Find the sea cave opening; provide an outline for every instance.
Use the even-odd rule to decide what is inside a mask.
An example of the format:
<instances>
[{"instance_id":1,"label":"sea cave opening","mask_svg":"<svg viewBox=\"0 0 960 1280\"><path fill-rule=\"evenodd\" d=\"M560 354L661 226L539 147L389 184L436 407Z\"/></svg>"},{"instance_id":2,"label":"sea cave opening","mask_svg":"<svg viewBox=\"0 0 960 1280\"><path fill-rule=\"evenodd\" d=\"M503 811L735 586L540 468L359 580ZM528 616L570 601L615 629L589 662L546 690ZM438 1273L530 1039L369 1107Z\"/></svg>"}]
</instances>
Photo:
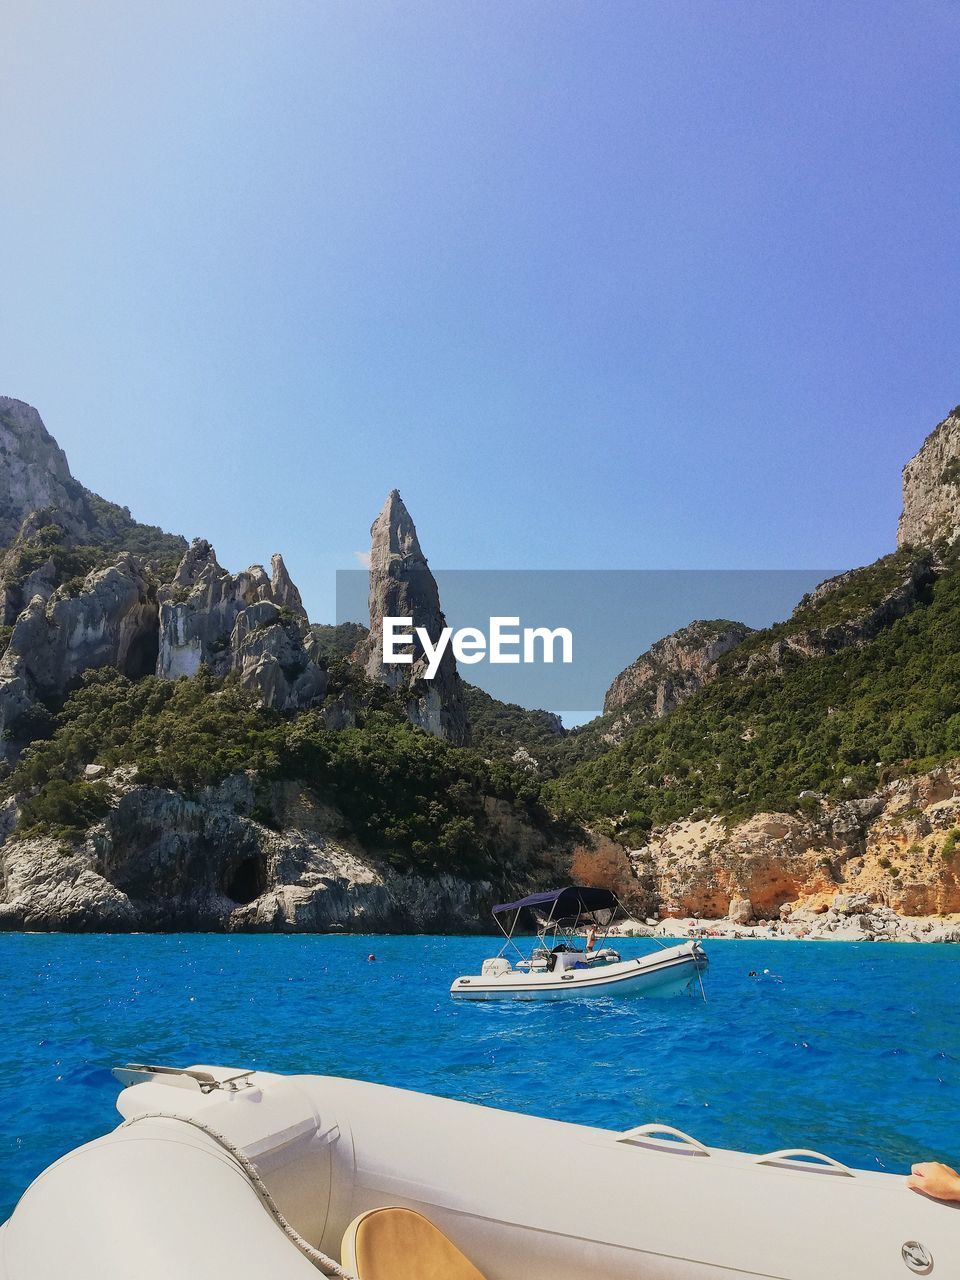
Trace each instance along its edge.
<instances>
[{"instance_id":1,"label":"sea cave opening","mask_svg":"<svg viewBox=\"0 0 960 1280\"><path fill-rule=\"evenodd\" d=\"M248 904L260 896L266 887L266 871L263 859L256 853L244 858L228 873L224 887L225 892L231 899L239 904Z\"/></svg>"}]
</instances>

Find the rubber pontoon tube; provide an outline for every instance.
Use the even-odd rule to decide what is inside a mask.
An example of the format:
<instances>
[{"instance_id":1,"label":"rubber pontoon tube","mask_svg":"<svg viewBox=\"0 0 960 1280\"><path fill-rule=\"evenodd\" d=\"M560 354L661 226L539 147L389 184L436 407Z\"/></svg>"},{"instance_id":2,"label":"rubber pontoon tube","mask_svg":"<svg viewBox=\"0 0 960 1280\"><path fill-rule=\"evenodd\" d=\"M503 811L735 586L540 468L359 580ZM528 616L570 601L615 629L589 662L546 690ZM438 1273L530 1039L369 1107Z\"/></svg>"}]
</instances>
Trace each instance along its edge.
<instances>
[{"instance_id":1,"label":"rubber pontoon tube","mask_svg":"<svg viewBox=\"0 0 960 1280\"><path fill-rule=\"evenodd\" d=\"M26 1190L11 1218L0 1229L0 1279L7 1280L165 1280L263 1280L268 1277L296 1280L318 1280L319 1270L278 1226L240 1162L200 1126L156 1118L140 1127L119 1127L103 1137L74 1150L44 1171Z\"/></svg>"},{"instance_id":2,"label":"rubber pontoon tube","mask_svg":"<svg viewBox=\"0 0 960 1280\"><path fill-rule=\"evenodd\" d=\"M346 1270L336 1261L311 1244L285 1218L255 1166L243 1152L224 1135L211 1126L196 1118L164 1112L152 1112L132 1117L121 1125L121 1129L129 1128L145 1120L174 1120L191 1126L207 1135L228 1153L239 1165L249 1180L260 1201L286 1236L305 1257L326 1276L347 1280L355 1280L352 1274Z\"/></svg>"}]
</instances>

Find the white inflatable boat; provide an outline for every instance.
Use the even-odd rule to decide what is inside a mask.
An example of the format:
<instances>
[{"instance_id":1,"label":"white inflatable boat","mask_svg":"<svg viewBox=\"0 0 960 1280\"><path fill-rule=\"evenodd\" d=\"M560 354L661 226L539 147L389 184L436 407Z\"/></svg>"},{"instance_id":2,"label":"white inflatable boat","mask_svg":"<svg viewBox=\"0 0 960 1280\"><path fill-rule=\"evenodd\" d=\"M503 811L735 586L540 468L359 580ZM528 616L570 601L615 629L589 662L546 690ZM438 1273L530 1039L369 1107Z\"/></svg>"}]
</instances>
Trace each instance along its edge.
<instances>
[{"instance_id":1,"label":"white inflatable boat","mask_svg":"<svg viewBox=\"0 0 960 1280\"><path fill-rule=\"evenodd\" d=\"M937 1203L907 1189L901 1177L849 1169L815 1153L777 1152L762 1157L709 1148L673 1130L648 1126L617 1132L543 1120L370 1084L316 1076L289 1077L203 1066L184 1071L133 1066L117 1073L130 1084L117 1102L125 1124L57 1161L32 1184L0 1232L0 1278L12 1280L295 1280L337 1271L343 1235L359 1214L361 1227L384 1205L414 1221L417 1211L446 1234L449 1257L473 1263L430 1269L396 1247L397 1233L369 1234L363 1254L355 1225L347 1234L346 1263L366 1276L470 1276L472 1280L733 1280L747 1276L781 1280L906 1280L910 1275L960 1276L960 1207Z\"/></svg>"},{"instance_id":2,"label":"white inflatable boat","mask_svg":"<svg viewBox=\"0 0 960 1280\"><path fill-rule=\"evenodd\" d=\"M634 995L667 996L682 993L698 982L700 974L707 964L706 954L697 940L624 961L613 949L603 948L593 956L585 957L584 952L570 946L548 950L537 948L528 964L515 967L503 956L484 961L480 975L457 977L451 986L451 996L467 999L532 999L578 997L588 995Z\"/></svg>"},{"instance_id":3,"label":"white inflatable boat","mask_svg":"<svg viewBox=\"0 0 960 1280\"><path fill-rule=\"evenodd\" d=\"M669 948L658 942L658 952L625 960L604 942L621 906L616 896L607 889L583 886L570 886L536 894L493 907L493 916L506 941L497 956L484 960L479 975L460 975L451 984L450 995L465 999L547 999L604 995L674 995L690 989L697 982L703 991L701 973L707 968L707 956L698 940ZM517 925L523 912L531 912L537 922L537 939L530 955L526 957L514 941ZM586 934L586 946L577 946L578 934ZM509 950L516 952L515 963L506 956ZM505 929L501 918L510 921Z\"/></svg>"}]
</instances>

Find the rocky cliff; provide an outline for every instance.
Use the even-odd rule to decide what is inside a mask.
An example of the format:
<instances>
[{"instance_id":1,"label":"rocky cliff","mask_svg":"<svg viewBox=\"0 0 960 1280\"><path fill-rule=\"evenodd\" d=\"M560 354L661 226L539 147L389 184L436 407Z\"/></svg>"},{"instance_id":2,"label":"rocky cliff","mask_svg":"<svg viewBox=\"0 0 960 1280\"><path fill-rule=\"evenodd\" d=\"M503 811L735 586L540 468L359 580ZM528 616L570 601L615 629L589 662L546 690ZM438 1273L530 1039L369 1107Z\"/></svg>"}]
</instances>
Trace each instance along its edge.
<instances>
[{"instance_id":1,"label":"rocky cliff","mask_svg":"<svg viewBox=\"0 0 960 1280\"><path fill-rule=\"evenodd\" d=\"M7 546L19 533L24 522L40 511L59 524L69 542L107 547L114 552L130 551L163 559L182 554L185 540L134 520L128 509L108 501L84 487L71 474L65 454L47 430L37 410L24 402L0 395L0 546Z\"/></svg>"},{"instance_id":2,"label":"rocky cliff","mask_svg":"<svg viewBox=\"0 0 960 1280\"><path fill-rule=\"evenodd\" d=\"M446 623L440 604L438 588L419 543L415 526L397 490L392 490L371 529L370 578L370 631L358 654L369 679L397 690L403 696L411 722L459 746L468 742L470 734L461 681L451 649L445 651L437 674L430 680L424 679L427 663L421 643L414 641L412 665L385 665L382 659L383 617L410 617L435 643Z\"/></svg>"},{"instance_id":3,"label":"rocky cliff","mask_svg":"<svg viewBox=\"0 0 960 1280\"><path fill-rule=\"evenodd\" d=\"M327 663L338 658L345 629L311 628L299 593L280 555L274 555L269 576L259 564L234 575L221 566L210 543L200 538L191 543L134 521L128 512L86 490L72 476L65 456L33 407L7 397L0 399L0 538L10 542L0 561L0 626L10 627L8 654L0 669L0 756L13 760L29 736L31 708L62 696L82 671L108 665L135 676L144 673L150 653L162 679L196 675L202 664L218 677L232 672L265 706L289 713L319 705L328 690ZM435 581L420 548L413 522L395 490L372 528L371 633L353 632L360 661L372 679L400 692L411 722L456 744L468 741L469 729L462 687L452 654L445 655L435 680L425 681L422 652L411 667L386 670L380 660L380 626L386 613L410 616L435 639L444 623ZM355 698L349 693L329 709L329 724L342 727L355 722Z\"/></svg>"},{"instance_id":4,"label":"rocky cliff","mask_svg":"<svg viewBox=\"0 0 960 1280\"><path fill-rule=\"evenodd\" d=\"M656 829L642 846L629 851L640 894L640 910L685 916L732 917L741 923L805 910L816 914L830 909L837 894L861 894L865 906L884 905L903 915L930 915L960 912L960 761L917 776L900 778L869 796L833 804L816 795L805 796L807 813L760 813L738 824L716 816L684 820Z\"/></svg>"},{"instance_id":5,"label":"rocky cliff","mask_svg":"<svg viewBox=\"0 0 960 1280\"><path fill-rule=\"evenodd\" d=\"M697 623L659 642L613 681L601 719L567 735L552 715L505 705L463 685L449 653L432 682L419 645L411 665L385 669L380 653L384 616L409 616L435 640L445 623L437 588L407 509L395 490L371 530L370 628L311 626L282 559L231 574L203 539L190 545L145 526L77 485L34 410L2 401L0 511L14 537L2 561L5 651L0 662L0 749L14 765L22 744L33 742L5 782L6 806L0 814L0 927L154 929L473 928L483 919L493 893L565 876L575 822L586 820L609 839L639 907L672 915L726 916L738 922L789 916L797 930L821 916L849 936L891 936L890 915L959 913L960 811L960 549L944 544L954 530L951 488L960 460L956 413L938 427L906 471L900 552L826 582L801 601L790 618L760 633L729 622ZM481 752L463 752L473 715Z\"/></svg>"},{"instance_id":6,"label":"rocky cliff","mask_svg":"<svg viewBox=\"0 0 960 1280\"><path fill-rule=\"evenodd\" d=\"M262 791L250 775L234 776L192 798L161 788L139 786L126 769L107 777L112 809L79 844L47 837L7 840L0 850L0 929L124 931L142 930L279 931L467 931L480 928L495 898L491 883L450 874L430 877L394 871L385 859L372 858L356 841L344 816L296 783L275 783L269 803L275 826L267 827L253 816L265 806ZM13 814L9 805L0 818L9 830Z\"/></svg>"},{"instance_id":7,"label":"rocky cliff","mask_svg":"<svg viewBox=\"0 0 960 1280\"><path fill-rule=\"evenodd\" d=\"M59 698L83 671L111 666L135 679L153 671L157 650L157 605L152 585L147 581L137 560L131 556L121 556L113 566L88 573L75 597L64 587L56 588L47 598L38 590L14 624L6 651L0 663L0 750L7 759L15 756L23 742L31 736L30 714L41 702Z\"/></svg>"},{"instance_id":8,"label":"rocky cliff","mask_svg":"<svg viewBox=\"0 0 960 1280\"><path fill-rule=\"evenodd\" d=\"M30 513L43 508L57 508L80 527L85 521L85 506L81 489L71 475L65 454L46 429L36 409L12 397L0 396L0 541L5 546L16 536L22 522Z\"/></svg>"},{"instance_id":9,"label":"rocky cliff","mask_svg":"<svg viewBox=\"0 0 960 1280\"><path fill-rule=\"evenodd\" d=\"M930 546L943 539L952 542L960 531L960 406L957 406L929 435L916 455L903 468L903 511L900 519L897 538L898 546Z\"/></svg>"},{"instance_id":10,"label":"rocky cliff","mask_svg":"<svg viewBox=\"0 0 960 1280\"><path fill-rule=\"evenodd\" d=\"M606 692L603 715L573 731L560 751L559 764L593 758L621 745L638 726L668 717L719 678L727 688L737 679L747 688L766 677L782 675L811 660L836 654L845 649L865 646L928 599L931 588L943 566L932 552L905 548L870 565L843 573L823 582L799 601L789 619L759 631L728 620L698 621L663 638L617 676Z\"/></svg>"},{"instance_id":11,"label":"rocky cliff","mask_svg":"<svg viewBox=\"0 0 960 1280\"><path fill-rule=\"evenodd\" d=\"M0 817L0 928L404 929L477 927L493 895L487 869L523 885L533 866L551 862L557 831L532 792L470 759L459 763L451 746L469 739L462 684L450 655L434 681L425 680L423 654L397 677L379 663L379 628L386 613L411 617L435 639L445 624L434 579L399 494L393 492L372 530L371 628L312 626L281 556L236 574L224 569L206 539L187 543L154 530L78 485L36 412L20 402L3 401L2 510L9 543L0 566L5 622L0 663L0 750L7 761L6 806ZM403 715L438 743L403 725Z\"/></svg>"},{"instance_id":12,"label":"rocky cliff","mask_svg":"<svg viewBox=\"0 0 960 1280\"><path fill-rule=\"evenodd\" d=\"M195 675L203 662L216 677L236 671L242 686L256 695L263 705L282 711L300 710L320 703L327 689L327 673L308 655L304 641L306 619L298 593L278 555L270 578L259 565L233 576L218 564L211 545L197 540L186 552L171 584L158 587L137 556L121 555L111 566L91 571L78 585L53 586L57 572L45 563L27 581L31 596L15 620L0 666L0 755L12 761L35 730L31 712L64 696L83 672L109 666L134 679L155 672L164 679Z\"/></svg>"},{"instance_id":13,"label":"rocky cliff","mask_svg":"<svg viewBox=\"0 0 960 1280\"><path fill-rule=\"evenodd\" d=\"M695 622L661 639L615 678L606 693L603 708L604 715L628 711L627 722L667 715L709 681L716 672L718 659L751 634L752 628L738 622L713 620Z\"/></svg>"},{"instance_id":14,"label":"rocky cliff","mask_svg":"<svg viewBox=\"0 0 960 1280\"><path fill-rule=\"evenodd\" d=\"M190 545L170 584L159 588L159 634L156 673L164 679L195 675L203 664L217 677L238 671L241 684L259 696L264 705L283 711L303 710L322 700L327 688L327 674L310 656L305 645L307 620L298 591L289 576L280 554L273 557L270 577L259 564L235 575L222 568L210 543L198 538Z\"/></svg>"}]
</instances>

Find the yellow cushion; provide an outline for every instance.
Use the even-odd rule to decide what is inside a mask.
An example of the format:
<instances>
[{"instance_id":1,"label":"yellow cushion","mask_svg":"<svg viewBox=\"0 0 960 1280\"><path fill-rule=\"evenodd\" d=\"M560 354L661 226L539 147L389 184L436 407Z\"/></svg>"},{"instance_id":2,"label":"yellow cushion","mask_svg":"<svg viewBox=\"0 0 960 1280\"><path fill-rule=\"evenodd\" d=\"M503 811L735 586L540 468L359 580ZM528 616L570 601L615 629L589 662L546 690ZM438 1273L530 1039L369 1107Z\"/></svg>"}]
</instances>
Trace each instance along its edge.
<instances>
[{"instance_id":1,"label":"yellow cushion","mask_svg":"<svg viewBox=\"0 0 960 1280\"><path fill-rule=\"evenodd\" d=\"M371 1210L358 1216L344 1233L341 1252L342 1265L360 1280L485 1280L482 1275L444 1234L420 1213L404 1208L389 1207Z\"/></svg>"}]
</instances>

